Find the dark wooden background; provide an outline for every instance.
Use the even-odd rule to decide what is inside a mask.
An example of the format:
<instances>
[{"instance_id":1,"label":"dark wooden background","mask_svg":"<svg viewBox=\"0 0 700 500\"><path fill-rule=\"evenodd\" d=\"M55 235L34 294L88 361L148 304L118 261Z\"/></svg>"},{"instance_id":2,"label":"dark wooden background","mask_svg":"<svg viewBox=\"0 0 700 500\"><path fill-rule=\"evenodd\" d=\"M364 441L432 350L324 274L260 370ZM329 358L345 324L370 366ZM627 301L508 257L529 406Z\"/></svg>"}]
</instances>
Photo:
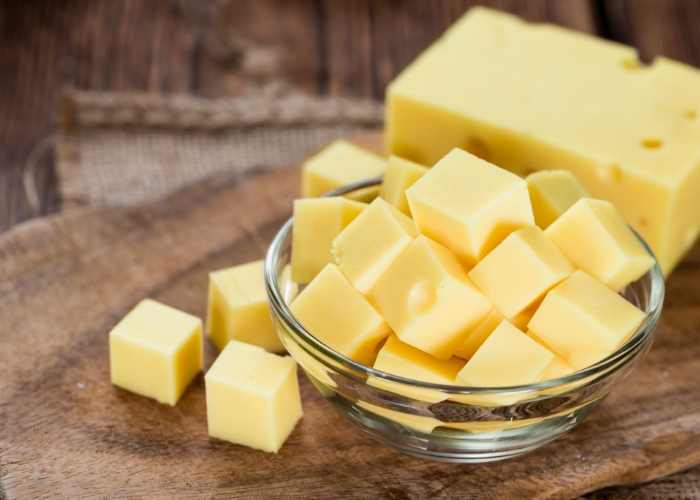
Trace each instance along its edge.
<instances>
[{"instance_id":1,"label":"dark wooden background","mask_svg":"<svg viewBox=\"0 0 700 500\"><path fill-rule=\"evenodd\" d=\"M201 23L193 19L192 8L198 0L0 0L0 233L32 216L22 182L24 166L31 151L40 141L56 132L60 92L66 87L107 91L136 91L185 93L208 97L240 95L244 84L237 66L211 52ZM292 85L310 94L351 96L382 99L388 82L469 7L479 3L516 13L529 20L552 22L638 47L644 61L661 54L700 67L700 0L494 0L483 2L460 0L344 0L250 0L240 9L234 23L239 36L262 45L278 47L282 55L283 73ZM43 215L60 209L53 157L49 153L39 162L35 177ZM202 6L213 3L201 0Z\"/></svg>"}]
</instances>

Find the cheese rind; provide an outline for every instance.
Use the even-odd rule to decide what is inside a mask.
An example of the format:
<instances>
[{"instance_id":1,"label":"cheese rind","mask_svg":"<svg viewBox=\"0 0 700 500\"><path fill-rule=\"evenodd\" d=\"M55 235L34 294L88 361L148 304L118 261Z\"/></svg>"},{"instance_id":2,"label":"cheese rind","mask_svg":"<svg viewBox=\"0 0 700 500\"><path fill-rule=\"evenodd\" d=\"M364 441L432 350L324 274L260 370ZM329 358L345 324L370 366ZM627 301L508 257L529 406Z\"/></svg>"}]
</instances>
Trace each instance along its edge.
<instances>
[{"instance_id":1,"label":"cheese rind","mask_svg":"<svg viewBox=\"0 0 700 500\"><path fill-rule=\"evenodd\" d=\"M301 191L304 198L320 196L329 191L362 179L381 175L387 167L386 159L354 144L344 140L337 140L304 163L302 167L302 182Z\"/></svg>"},{"instance_id":2,"label":"cheese rind","mask_svg":"<svg viewBox=\"0 0 700 500\"><path fill-rule=\"evenodd\" d=\"M581 198L590 196L573 174L565 170L543 170L530 174L526 178L531 202L536 225L544 230Z\"/></svg>"},{"instance_id":3,"label":"cheese rind","mask_svg":"<svg viewBox=\"0 0 700 500\"><path fill-rule=\"evenodd\" d=\"M366 204L339 197L321 198L298 199L294 201L294 215L291 264L293 281L299 283L309 283L327 264L336 262L331 251L333 239L366 208Z\"/></svg>"},{"instance_id":4,"label":"cheese rind","mask_svg":"<svg viewBox=\"0 0 700 500\"><path fill-rule=\"evenodd\" d=\"M376 357L378 344L392 332L388 325L367 300L352 285L335 264L328 264L298 296L290 306L290 310L294 316L309 333L328 346L343 355L368 366L372 365Z\"/></svg>"},{"instance_id":5,"label":"cheese rind","mask_svg":"<svg viewBox=\"0 0 700 500\"><path fill-rule=\"evenodd\" d=\"M221 353L205 376L208 432L212 437L270 452L277 453L302 415L302 409L295 361L289 357L282 357L269 353L258 347L232 340Z\"/></svg>"},{"instance_id":6,"label":"cheese rind","mask_svg":"<svg viewBox=\"0 0 700 500\"><path fill-rule=\"evenodd\" d=\"M639 278L654 265L654 259L647 251L611 203L601 200L582 198L547 228L545 234L567 257L576 267L584 271L616 291Z\"/></svg>"},{"instance_id":7,"label":"cheese rind","mask_svg":"<svg viewBox=\"0 0 700 500\"><path fill-rule=\"evenodd\" d=\"M614 352L622 340L638 329L644 318L644 312L583 271L578 270L549 292L528 325L529 329L540 339L555 352L560 355L576 370L580 370L596 363Z\"/></svg>"},{"instance_id":8,"label":"cheese rind","mask_svg":"<svg viewBox=\"0 0 700 500\"><path fill-rule=\"evenodd\" d=\"M459 149L454 149L443 158L427 173L405 192L418 231L446 247L469 264L475 264L515 230L535 224L526 184L523 179Z\"/></svg>"},{"instance_id":9,"label":"cheese rind","mask_svg":"<svg viewBox=\"0 0 700 500\"><path fill-rule=\"evenodd\" d=\"M574 267L564 255L545 235L539 227L533 226L514 231L498 246L479 262L469 273L469 277L506 317L512 317L518 315L543 297L547 291L575 271Z\"/></svg>"},{"instance_id":10,"label":"cheese rind","mask_svg":"<svg viewBox=\"0 0 700 500\"><path fill-rule=\"evenodd\" d=\"M271 352L283 352L284 348L271 321L264 281L264 260L260 260L216 271L209 274L209 289L207 323L207 333L217 349L222 350L229 341L233 339L259 346Z\"/></svg>"},{"instance_id":11,"label":"cheese rind","mask_svg":"<svg viewBox=\"0 0 700 500\"><path fill-rule=\"evenodd\" d=\"M402 341L443 360L448 360L460 346L468 332L475 328L486 316L492 308L492 304L477 288L468 277L463 264L446 248L420 234L394 262L370 291L368 298Z\"/></svg>"},{"instance_id":12,"label":"cheese rind","mask_svg":"<svg viewBox=\"0 0 700 500\"><path fill-rule=\"evenodd\" d=\"M393 155L389 157L387 168L385 172L379 196L406 215L410 217L411 213L405 191L409 188L429 170L427 167L405 159Z\"/></svg>"},{"instance_id":13,"label":"cheese rind","mask_svg":"<svg viewBox=\"0 0 700 500\"><path fill-rule=\"evenodd\" d=\"M160 402L174 406L194 377L202 369L202 327L200 319L150 299L144 299L109 332L110 368L111 380L114 385L138 394L155 399Z\"/></svg>"}]
</instances>

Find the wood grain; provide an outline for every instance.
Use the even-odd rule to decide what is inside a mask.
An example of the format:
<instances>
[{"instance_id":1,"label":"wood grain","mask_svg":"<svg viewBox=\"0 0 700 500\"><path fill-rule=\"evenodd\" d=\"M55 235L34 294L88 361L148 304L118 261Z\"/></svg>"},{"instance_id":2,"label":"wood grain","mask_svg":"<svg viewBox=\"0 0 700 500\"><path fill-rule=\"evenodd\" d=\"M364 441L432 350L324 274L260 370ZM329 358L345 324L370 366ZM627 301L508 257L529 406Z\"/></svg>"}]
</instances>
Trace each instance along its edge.
<instances>
[{"instance_id":1,"label":"wood grain","mask_svg":"<svg viewBox=\"0 0 700 500\"><path fill-rule=\"evenodd\" d=\"M607 486L648 480L700 463L700 345L696 340L700 324L700 247L696 247L668 281L668 299L653 349L637 371L576 429L550 445L519 459L481 465L441 464L408 457L374 441L346 424L300 375L305 416L277 456L207 438L203 378L199 375L174 409L110 386L107 332L136 302L148 296L202 317L204 313L208 271L262 257L268 242L290 213L292 199L297 195L298 168L290 168L274 172L214 179L148 206L128 210L82 209L28 223L0 236L0 491L9 498L98 497L133 498L464 498L570 498ZM207 342L205 366L210 366L216 353Z\"/></svg>"}]
</instances>

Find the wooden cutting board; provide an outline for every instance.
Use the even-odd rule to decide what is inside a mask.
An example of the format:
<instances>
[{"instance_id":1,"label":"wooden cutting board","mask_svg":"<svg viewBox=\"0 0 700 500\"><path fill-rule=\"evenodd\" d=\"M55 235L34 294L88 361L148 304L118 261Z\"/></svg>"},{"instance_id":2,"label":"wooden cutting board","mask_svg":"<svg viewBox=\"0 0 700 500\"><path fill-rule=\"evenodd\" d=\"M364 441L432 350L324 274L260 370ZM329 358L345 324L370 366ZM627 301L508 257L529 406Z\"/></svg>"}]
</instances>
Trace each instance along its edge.
<instances>
[{"instance_id":1,"label":"wooden cutting board","mask_svg":"<svg viewBox=\"0 0 700 500\"><path fill-rule=\"evenodd\" d=\"M666 304L653 348L638 370L575 430L547 446L520 458L482 465L443 464L409 457L376 442L346 423L299 373L305 415L277 456L207 438L203 376L198 376L174 409L113 387L109 381L108 330L140 300L148 296L202 317L206 308L207 272L263 257L269 241L291 213L291 202L298 194L299 168L292 167L278 171L214 179L148 206L132 209L84 209L23 224L0 238L0 498L222 498L250 497L255 498L569 498L607 486L650 480L700 463L700 247L696 247L669 279ZM205 368L212 364L216 351L206 342Z\"/></svg>"}]
</instances>

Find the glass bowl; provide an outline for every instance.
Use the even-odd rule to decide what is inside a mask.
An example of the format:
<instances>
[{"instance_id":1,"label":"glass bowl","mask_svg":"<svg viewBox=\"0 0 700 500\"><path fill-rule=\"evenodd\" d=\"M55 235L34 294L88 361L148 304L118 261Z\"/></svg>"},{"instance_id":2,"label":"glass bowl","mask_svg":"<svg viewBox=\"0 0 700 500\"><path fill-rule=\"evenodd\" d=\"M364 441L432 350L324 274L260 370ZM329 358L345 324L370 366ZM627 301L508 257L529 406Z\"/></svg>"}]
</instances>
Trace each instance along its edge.
<instances>
[{"instance_id":1,"label":"glass bowl","mask_svg":"<svg viewBox=\"0 0 700 500\"><path fill-rule=\"evenodd\" d=\"M662 307L664 292L664 278L658 264L638 280L624 289L620 294L645 312L644 321L632 337L613 354L596 364L563 378L519 386L490 388L432 384L395 376L355 362L323 344L307 331L291 314L288 304L294 297L296 286L290 283L285 268L290 262L293 218L283 226L271 244L266 257L265 280L272 316L282 343L303 369L312 383L330 404L350 422L371 437L398 450L419 457L442 461L468 463L492 461L520 455L550 442L573 428L601 403L613 388L629 376L650 349ZM373 178L332 191L327 196L342 195L367 201L378 194L380 178Z\"/></svg>"}]
</instances>

